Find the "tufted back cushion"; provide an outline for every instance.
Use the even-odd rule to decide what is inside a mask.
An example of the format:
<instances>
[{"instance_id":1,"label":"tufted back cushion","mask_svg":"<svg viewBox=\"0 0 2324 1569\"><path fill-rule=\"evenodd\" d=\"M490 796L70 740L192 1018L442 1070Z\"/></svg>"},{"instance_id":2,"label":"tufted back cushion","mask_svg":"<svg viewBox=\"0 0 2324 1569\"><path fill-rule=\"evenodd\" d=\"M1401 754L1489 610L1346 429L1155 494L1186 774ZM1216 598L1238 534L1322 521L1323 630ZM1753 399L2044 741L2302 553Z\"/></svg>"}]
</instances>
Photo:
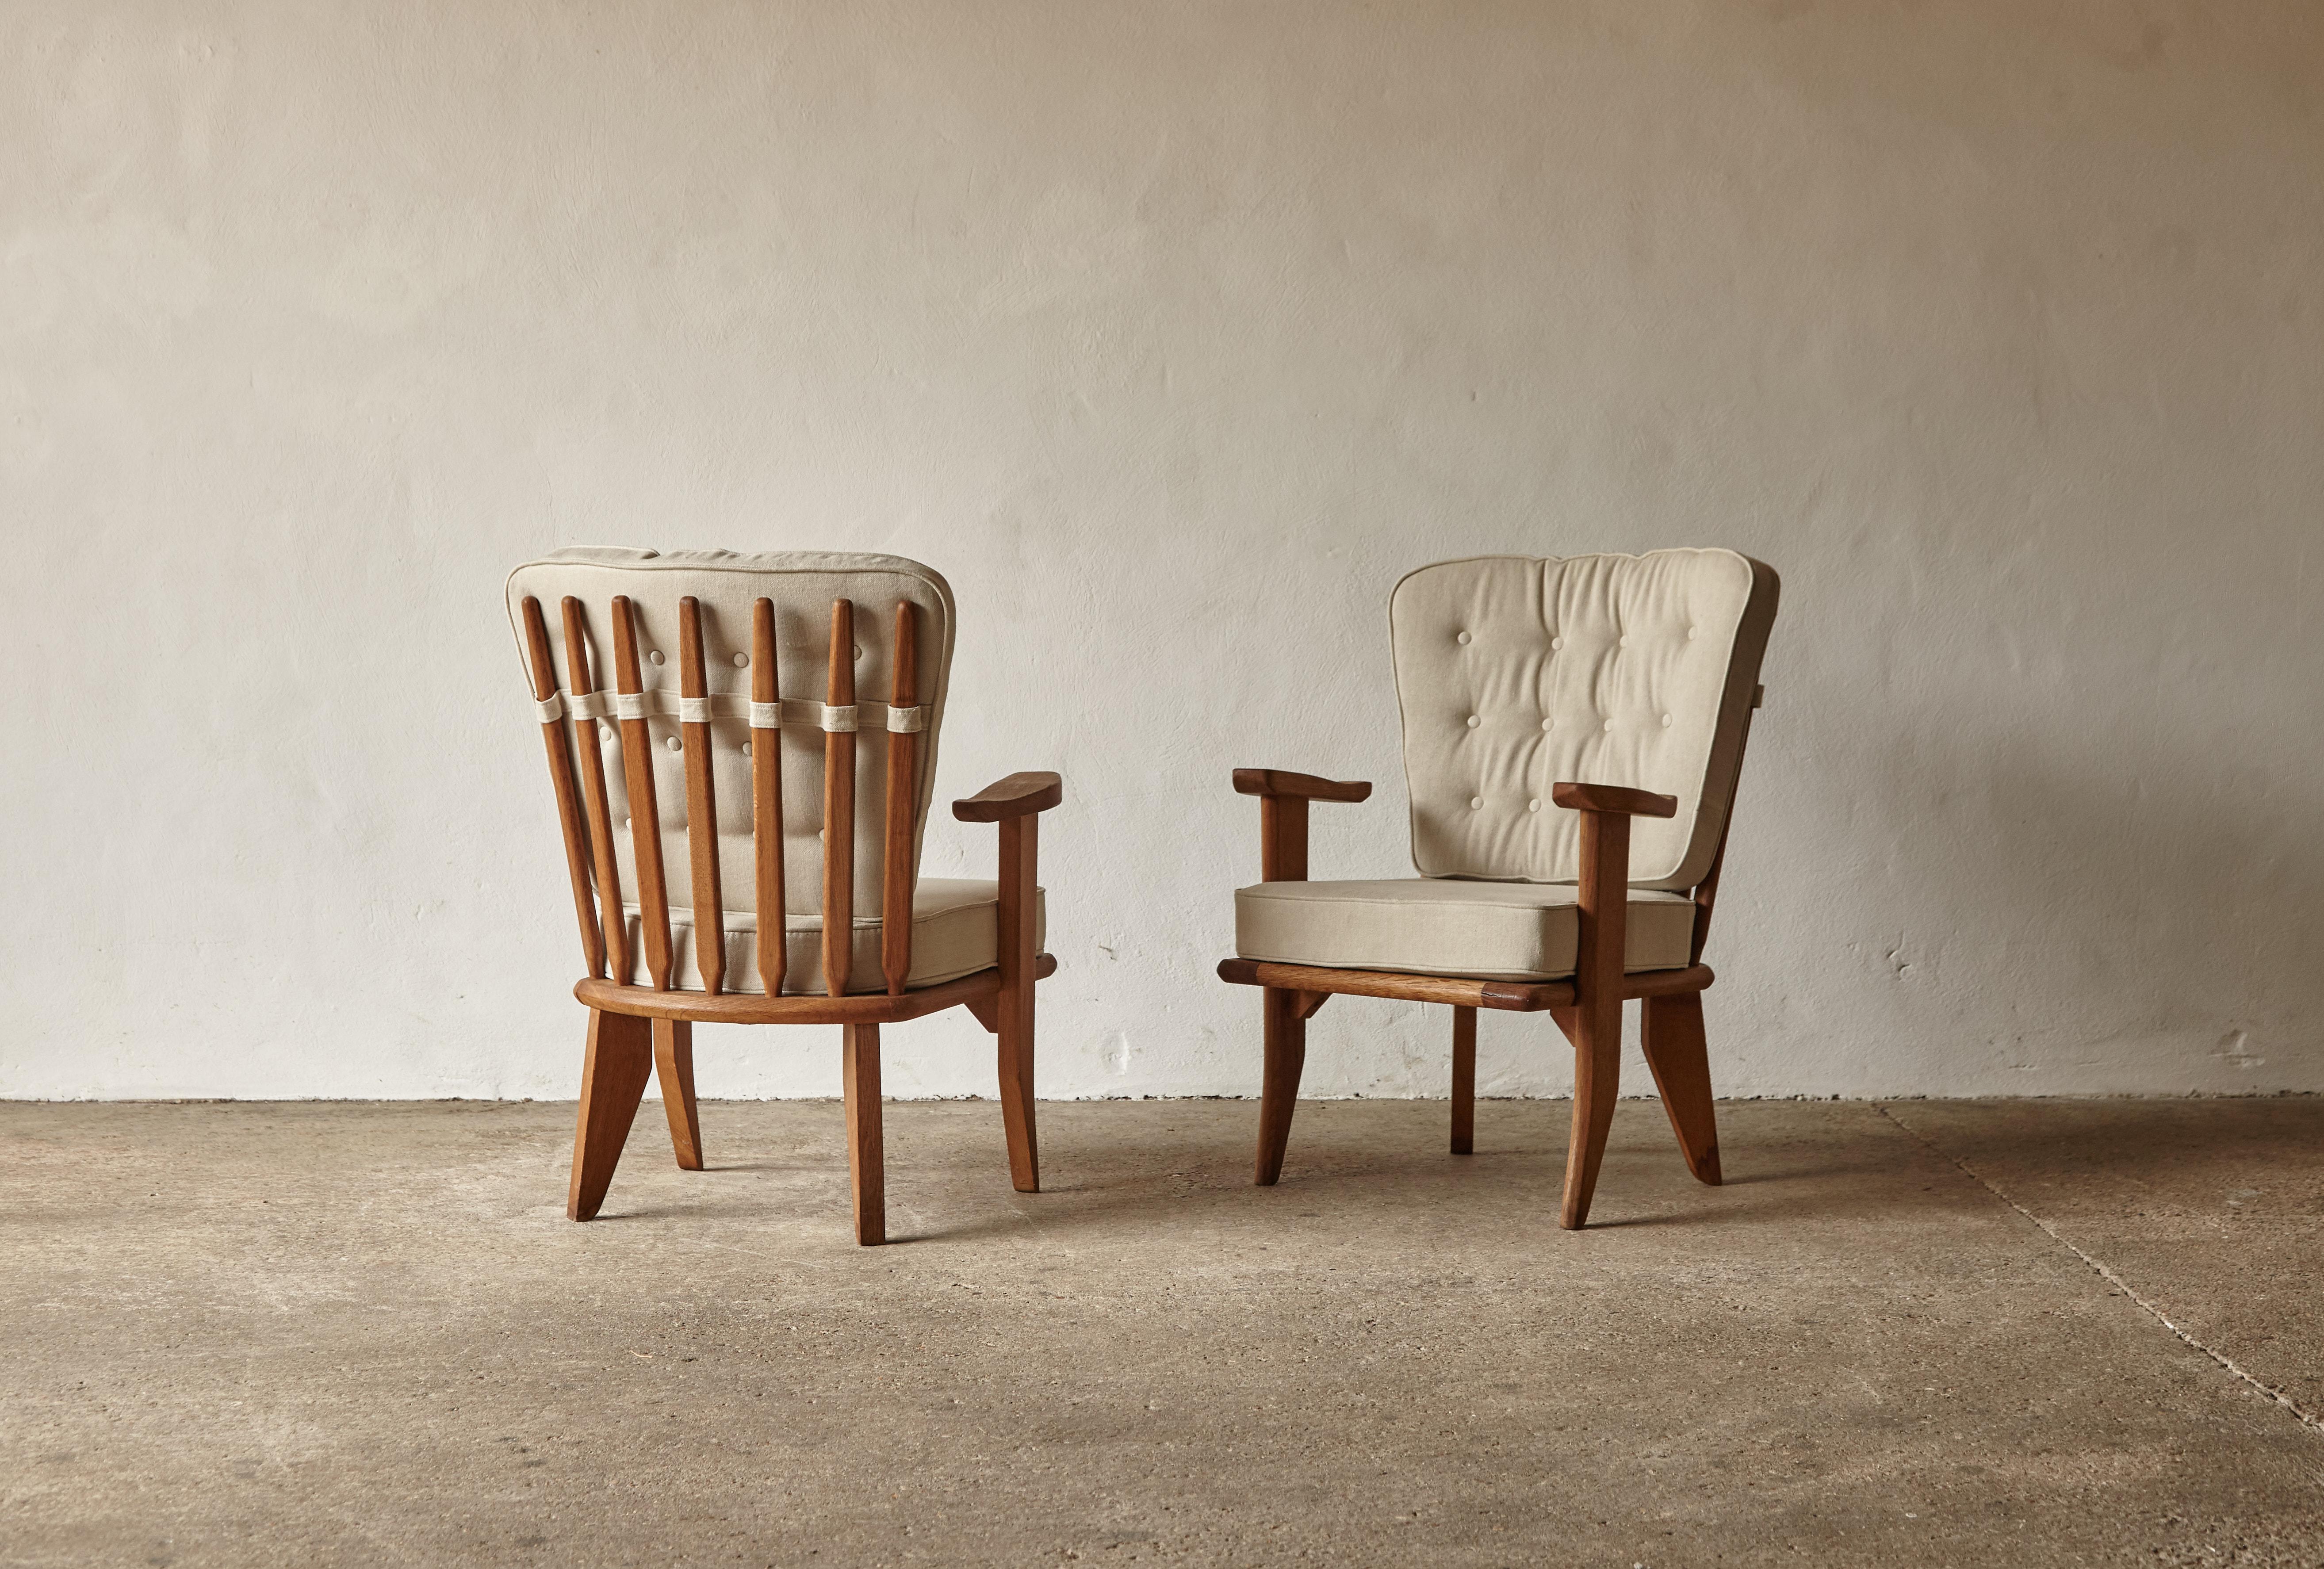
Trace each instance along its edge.
<instances>
[{"instance_id":1,"label":"tufted back cushion","mask_svg":"<svg viewBox=\"0 0 2324 1569\"><path fill-rule=\"evenodd\" d=\"M1414 863L1423 876L1560 882L1579 879L1579 813L1554 807L1551 786L1567 780L1642 788L1678 798L1674 819L1633 819L1630 875L1636 887L1691 889L1708 873L1727 818L1762 654L1775 610L1780 581L1771 568L1726 549L1666 549L1636 557L1480 558L1434 564L1407 574L1391 594L1390 625L1403 727Z\"/></svg>"},{"instance_id":2,"label":"tufted back cushion","mask_svg":"<svg viewBox=\"0 0 2324 1569\"><path fill-rule=\"evenodd\" d=\"M927 813L954 644L954 610L950 586L934 568L895 556L827 552L738 553L589 548L566 550L515 568L504 594L530 696L521 606L529 595L540 602L563 693L575 690L560 605L569 595L584 605L591 676L602 693L617 688L611 601L624 595L634 604L641 686L669 711L647 719L669 903L674 910L693 907L684 767L676 701L680 689L679 601L691 595L699 604L711 719L722 901L730 910L751 911L753 893L751 762L742 745L769 734L748 727L752 605L761 596L773 602L779 695L820 705L825 696L832 603L842 596L854 602L855 684L859 705L884 705L893 688L890 659L896 603L907 599L918 607L918 697L929 709L917 761L914 866ZM813 723L786 719L781 731L787 914L817 914L822 896L825 733ZM853 898L858 919L881 916L888 732L868 718L857 733ZM610 718L596 722L625 904L639 900L620 727Z\"/></svg>"}]
</instances>

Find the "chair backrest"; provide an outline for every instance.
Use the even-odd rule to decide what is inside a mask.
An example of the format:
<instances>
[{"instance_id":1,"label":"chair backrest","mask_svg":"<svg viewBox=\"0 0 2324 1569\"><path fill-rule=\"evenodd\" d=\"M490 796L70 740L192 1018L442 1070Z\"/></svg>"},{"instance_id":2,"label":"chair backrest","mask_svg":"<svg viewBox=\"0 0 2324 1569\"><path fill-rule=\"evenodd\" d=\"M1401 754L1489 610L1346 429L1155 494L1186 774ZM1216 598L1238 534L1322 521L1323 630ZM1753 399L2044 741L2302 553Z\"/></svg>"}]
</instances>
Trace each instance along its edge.
<instances>
[{"instance_id":1,"label":"chair backrest","mask_svg":"<svg viewBox=\"0 0 2324 1569\"><path fill-rule=\"evenodd\" d=\"M954 609L950 587L936 570L897 556L824 552L737 553L588 548L565 550L515 568L506 585L506 604L547 745L589 972L661 988L726 989L729 927L756 933L740 950L766 992L849 990L853 928L898 908L905 918L882 923L881 968L888 991L900 993L910 967L910 912L954 647ZM785 915L823 917L817 975L786 961Z\"/></svg>"},{"instance_id":2,"label":"chair backrest","mask_svg":"<svg viewBox=\"0 0 2324 1569\"><path fill-rule=\"evenodd\" d=\"M1422 876L1563 882L1579 879L1579 814L1554 808L1551 785L1570 780L1646 789L1678 798L1675 817L1633 821L1630 874L1635 887L1692 889L1710 874L1723 835L1780 581L1769 567L1726 549L1665 549L1640 556L1490 557L1436 563L1407 574L1391 594L1390 626L1403 734L1414 864Z\"/></svg>"}]
</instances>

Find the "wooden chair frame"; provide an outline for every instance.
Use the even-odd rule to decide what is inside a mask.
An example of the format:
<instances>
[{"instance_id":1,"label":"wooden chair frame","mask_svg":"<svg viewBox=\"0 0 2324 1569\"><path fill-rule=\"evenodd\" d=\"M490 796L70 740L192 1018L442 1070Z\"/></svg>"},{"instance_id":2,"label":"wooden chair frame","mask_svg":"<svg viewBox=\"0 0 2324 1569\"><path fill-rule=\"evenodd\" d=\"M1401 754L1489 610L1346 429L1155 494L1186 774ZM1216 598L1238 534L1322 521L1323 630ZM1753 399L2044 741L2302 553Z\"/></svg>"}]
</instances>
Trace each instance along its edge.
<instances>
[{"instance_id":1,"label":"wooden chair frame","mask_svg":"<svg viewBox=\"0 0 2324 1569\"><path fill-rule=\"evenodd\" d=\"M1575 1086L1560 1224L1570 1230L1585 1225L1619 1087L1622 1006L1634 998L1643 1004L1643 1048L1687 1166L1699 1181L1716 1186L1722 1181L1701 997L1716 977L1702 961L1726 848L1724 826L1708 873L1691 897L1696 908L1689 964L1683 968L1625 974L1631 817L1675 816L1676 798L1622 787L1561 781L1550 792L1556 807L1580 811L1579 942L1573 978L1537 983L1323 967L1229 958L1217 966L1222 980L1262 988L1264 1064L1255 1182L1273 1186L1280 1177L1305 1058L1305 1023L1333 995L1348 994L1451 1005L1453 1014L1450 1147L1454 1155L1473 1150L1476 1011L1549 1011L1575 1050ZM1261 881L1306 881L1310 801L1362 802L1372 785L1266 769L1237 769L1233 789L1260 799Z\"/></svg>"},{"instance_id":2,"label":"wooden chair frame","mask_svg":"<svg viewBox=\"0 0 2324 1569\"><path fill-rule=\"evenodd\" d=\"M964 1005L998 1040L998 1078L1011 1178L1018 1192L1039 1191L1034 1087L1035 984L1056 967L1036 946L1038 816L1062 801L1056 772L1014 773L951 807L958 820L999 826L998 948L992 967L916 991L906 989L911 964L918 733L890 732L882 858L881 993L851 993L856 737L853 731L824 732L823 996L783 994L785 889L781 745L765 743L751 748L756 941L764 995L727 992L710 724L681 724L699 992L672 989L672 932L646 719L620 719L648 985L634 984L596 718L555 713L541 724L588 975L573 991L590 1011L567 1214L580 1222L598 1214L650 1075L659 1077L678 1167L704 1168L690 1034L695 1022L840 1025L855 1239L866 1246L886 1241L879 1027ZM835 708L855 704L853 603L834 600L825 703ZM548 715L560 688L540 600L528 595L521 605L534 696ZM761 596L752 608L752 701L779 703L773 602ZM910 602L896 604L891 709L918 703L917 615ZM586 698L598 690L589 665L586 606L570 595L561 600L570 694ZM707 697L698 601L689 595L679 603L681 694L691 700ZM619 595L610 604L617 692L641 693L633 606Z\"/></svg>"}]
</instances>

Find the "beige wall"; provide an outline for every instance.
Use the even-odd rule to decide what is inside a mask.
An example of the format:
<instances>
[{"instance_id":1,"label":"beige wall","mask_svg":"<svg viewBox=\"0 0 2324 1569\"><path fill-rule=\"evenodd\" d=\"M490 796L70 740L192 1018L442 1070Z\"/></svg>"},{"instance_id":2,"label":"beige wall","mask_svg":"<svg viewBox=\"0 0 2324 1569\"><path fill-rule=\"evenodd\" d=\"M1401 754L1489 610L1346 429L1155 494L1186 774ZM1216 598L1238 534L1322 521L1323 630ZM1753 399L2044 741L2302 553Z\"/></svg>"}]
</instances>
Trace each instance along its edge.
<instances>
[{"instance_id":1,"label":"beige wall","mask_svg":"<svg viewBox=\"0 0 2324 1569\"><path fill-rule=\"evenodd\" d=\"M1060 767L1070 793L1043 842L1060 974L1043 995L1044 1094L1243 1093L1256 1086L1256 1002L1211 978L1232 936L1229 887L1255 870L1255 808L1226 789L1230 765L1260 762L1379 780L1374 804L1318 814L1322 875L1395 875L1406 864L1383 603L1402 569L1445 555L1728 544L1776 563L1787 581L1711 958L1715 1071L1729 1092L1848 1094L2324 1090L2324 7L2252 4L999 5L127 4L19 0L0 8L0 466L13 673L1 686L0 1094L569 1095L581 1029L560 860L496 595L512 561L572 541L884 549L937 564L958 588L964 633L940 789L960 794L1015 766ZM1343 1000L1316 1021L1308 1084L1322 1094L1441 1094L1448 1031L1441 1012ZM830 1032L706 1033L706 1094L831 1093ZM991 1093L987 1038L944 1020L890 1032L897 1094ZM1554 1093L1570 1079L1545 1021L1492 1019L1482 1048L1489 1092ZM988 838L945 822L931 869L982 868Z\"/></svg>"}]
</instances>

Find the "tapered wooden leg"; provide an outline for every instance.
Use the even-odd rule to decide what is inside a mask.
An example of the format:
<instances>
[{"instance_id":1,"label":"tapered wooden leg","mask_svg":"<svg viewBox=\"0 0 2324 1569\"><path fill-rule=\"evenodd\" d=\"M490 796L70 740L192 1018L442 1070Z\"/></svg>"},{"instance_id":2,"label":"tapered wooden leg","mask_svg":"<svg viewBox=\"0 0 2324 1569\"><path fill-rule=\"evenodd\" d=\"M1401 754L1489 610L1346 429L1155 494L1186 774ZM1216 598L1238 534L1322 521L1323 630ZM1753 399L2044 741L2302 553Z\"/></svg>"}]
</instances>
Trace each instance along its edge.
<instances>
[{"instance_id":1,"label":"tapered wooden leg","mask_svg":"<svg viewBox=\"0 0 2324 1569\"><path fill-rule=\"evenodd\" d=\"M1700 1182L1717 1186L1722 1180L1701 995L1698 992L1646 999L1642 1028L1644 1051L1688 1167Z\"/></svg>"},{"instance_id":2,"label":"tapered wooden leg","mask_svg":"<svg viewBox=\"0 0 2324 1569\"><path fill-rule=\"evenodd\" d=\"M678 1168L688 1171L705 1168L694 1079L690 1020L656 1020L652 1024L655 1066Z\"/></svg>"},{"instance_id":3,"label":"tapered wooden leg","mask_svg":"<svg viewBox=\"0 0 2324 1569\"><path fill-rule=\"evenodd\" d=\"M1579 1229L1586 1223L1618 1093L1621 1011L1618 999L1572 1009L1575 1066L1575 1085L1568 1162L1559 1223L1566 1229Z\"/></svg>"},{"instance_id":4,"label":"tapered wooden leg","mask_svg":"<svg viewBox=\"0 0 2324 1569\"><path fill-rule=\"evenodd\" d=\"M1300 993L1290 990L1266 987L1262 992L1264 1015L1264 1058L1260 1122L1254 1181L1260 1186L1275 1186L1280 1176L1304 1064L1305 1020L1300 1014Z\"/></svg>"},{"instance_id":5,"label":"tapered wooden leg","mask_svg":"<svg viewBox=\"0 0 2324 1569\"><path fill-rule=\"evenodd\" d=\"M1039 1164L1034 1084L1035 1039L1035 929L1038 817L1006 819L999 825L998 960L1002 981L993 1001L997 1022L998 1075L1012 1185L1018 1192L1039 1192Z\"/></svg>"},{"instance_id":6,"label":"tapered wooden leg","mask_svg":"<svg viewBox=\"0 0 2324 1569\"><path fill-rule=\"evenodd\" d=\"M843 1072L854 1222L857 1240L863 1246L885 1243L884 1163L879 1029L876 1024L843 1025Z\"/></svg>"},{"instance_id":7,"label":"tapered wooden leg","mask_svg":"<svg viewBox=\"0 0 2324 1569\"><path fill-rule=\"evenodd\" d=\"M1456 1006L1452 1009L1453 1020L1451 1100L1451 1153L1472 1154L1473 1138L1477 1010L1471 1007Z\"/></svg>"},{"instance_id":8,"label":"tapered wooden leg","mask_svg":"<svg viewBox=\"0 0 2324 1569\"><path fill-rule=\"evenodd\" d=\"M568 1218L586 1222L598 1213L631 1128L654 1061L650 1021L642 1018L593 1010L590 1014L567 1206Z\"/></svg>"}]
</instances>

